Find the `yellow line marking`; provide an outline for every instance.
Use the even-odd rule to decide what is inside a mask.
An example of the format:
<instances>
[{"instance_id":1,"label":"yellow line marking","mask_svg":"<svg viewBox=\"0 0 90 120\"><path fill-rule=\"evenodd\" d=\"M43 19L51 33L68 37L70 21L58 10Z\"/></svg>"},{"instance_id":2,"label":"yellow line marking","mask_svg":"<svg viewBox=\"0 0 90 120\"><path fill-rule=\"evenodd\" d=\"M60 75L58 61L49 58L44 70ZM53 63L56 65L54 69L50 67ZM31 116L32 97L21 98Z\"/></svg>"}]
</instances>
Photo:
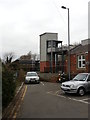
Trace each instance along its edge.
<instances>
[{"instance_id":1,"label":"yellow line marking","mask_svg":"<svg viewBox=\"0 0 90 120\"><path fill-rule=\"evenodd\" d=\"M25 86L25 90L21 99L22 102L24 98L27 90L27 86ZM20 104L18 107L18 109L15 113L13 117L14 118L18 117L17 116L17 113L19 110L21 106Z\"/></svg>"},{"instance_id":2,"label":"yellow line marking","mask_svg":"<svg viewBox=\"0 0 90 120\"><path fill-rule=\"evenodd\" d=\"M27 86L25 86L25 90L22 97L22 101L24 98L27 90Z\"/></svg>"},{"instance_id":3,"label":"yellow line marking","mask_svg":"<svg viewBox=\"0 0 90 120\"><path fill-rule=\"evenodd\" d=\"M15 113L13 117L14 118L16 118L17 113Z\"/></svg>"},{"instance_id":4,"label":"yellow line marking","mask_svg":"<svg viewBox=\"0 0 90 120\"><path fill-rule=\"evenodd\" d=\"M18 110L19 112L20 106L21 105L19 105L16 112L15 113L13 117L14 118L16 118L17 114Z\"/></svg>"}]
</instances>

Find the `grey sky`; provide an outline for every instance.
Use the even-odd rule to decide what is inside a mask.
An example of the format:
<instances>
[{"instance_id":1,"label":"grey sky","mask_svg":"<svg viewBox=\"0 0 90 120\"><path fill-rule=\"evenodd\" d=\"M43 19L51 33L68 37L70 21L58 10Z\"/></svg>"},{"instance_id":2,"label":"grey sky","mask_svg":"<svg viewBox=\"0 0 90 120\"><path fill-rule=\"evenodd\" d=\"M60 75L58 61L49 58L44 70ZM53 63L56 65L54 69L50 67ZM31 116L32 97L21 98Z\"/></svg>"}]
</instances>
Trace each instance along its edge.
<instances>
[{"instance_id":1,"label":"grey sky","mask_svg":"<svg viewBox=\"0 0 90 120\"><path fill-rule=\"evenodd\" d=\"M90 0L0 0L0 56L5 53L8 52L13 52L18 56L25 54L26 54L30 51L32 51L32 53L39 53L39 35L45 32L53 32L58 33L58 39L63 41L63 44L67 44L67 10L61 9L62 4L63 5L70 8L70 29L71 43L79 42L84 39L87 39L88 37L88 1ZM2 48L2 52L1 50Z\"/></svg>"}]
</instances>

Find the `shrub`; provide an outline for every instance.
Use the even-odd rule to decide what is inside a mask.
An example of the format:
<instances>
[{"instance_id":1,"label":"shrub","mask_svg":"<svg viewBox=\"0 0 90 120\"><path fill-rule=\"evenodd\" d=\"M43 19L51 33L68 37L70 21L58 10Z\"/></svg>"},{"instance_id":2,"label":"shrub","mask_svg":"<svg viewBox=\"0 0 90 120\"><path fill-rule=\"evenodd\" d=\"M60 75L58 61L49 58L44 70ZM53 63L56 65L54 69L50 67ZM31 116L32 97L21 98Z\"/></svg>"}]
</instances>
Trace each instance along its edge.
<instances>
[{"instance_id":1,"label":"shrub","mask_svg":"<svg viewBox=\"0 0 90 120\"><path fill-rule=\"evenodd\" d=\"M4 108L8 106L8 105L11 101L15 94L16 86L15 80L13 78L13 72L5 68L4 69L2 72L2 107Z\"/></svg>"}]
</instances>

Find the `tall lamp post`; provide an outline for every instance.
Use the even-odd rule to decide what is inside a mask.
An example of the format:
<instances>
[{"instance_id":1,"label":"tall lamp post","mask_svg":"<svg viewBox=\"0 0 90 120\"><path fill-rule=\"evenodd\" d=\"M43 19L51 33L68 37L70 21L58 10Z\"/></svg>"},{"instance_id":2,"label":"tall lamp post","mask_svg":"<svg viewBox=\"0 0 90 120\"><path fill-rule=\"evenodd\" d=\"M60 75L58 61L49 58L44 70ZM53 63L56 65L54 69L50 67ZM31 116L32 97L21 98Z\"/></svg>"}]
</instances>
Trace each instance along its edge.
<instances>
[{"instance_id":1,"label":"tall lamp post","mask_svg":"<svg viewBox=\"0 0 90 120\"><path fill-rule=\"evenodd\" d=\"M67 9L68 11L68 67L69 79L70 81L70 26L69 21L70 23L69 16L69 8L65 7L66 6L61 6L62 9Z\"/></svg>"}]
</instances>

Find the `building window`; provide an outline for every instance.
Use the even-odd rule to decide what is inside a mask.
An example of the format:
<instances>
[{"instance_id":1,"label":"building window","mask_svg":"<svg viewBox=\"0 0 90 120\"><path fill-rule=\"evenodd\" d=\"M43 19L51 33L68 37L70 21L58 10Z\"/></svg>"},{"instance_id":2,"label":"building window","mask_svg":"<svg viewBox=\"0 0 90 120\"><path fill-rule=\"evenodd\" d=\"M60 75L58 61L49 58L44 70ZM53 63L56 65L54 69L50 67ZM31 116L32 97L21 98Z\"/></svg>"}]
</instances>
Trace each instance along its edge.
<instances>
[{"instance_id":1,"label":"building window","mask_svg":"<svg viewBox=\"0 0 90 120\"><path fill-rule=\"evenodd\" d=\"M51 48L51 44L52 44L52 47L56 47L56 42L54 41L48 41L47 43L47 47L50 48ZM53 43L51 43L51 42L52 42Z\"/></svg>"},{"instance_id":2,"label":"building window","mask_svg":"<svg viewBox=\"0 0 90 120\"><path fill-rule=\"evenodd\" d=\"M56 42L54 40L53 45L53 47L56 47Z\"/></svg>"},{"instance_id":3,"label":"building window","mask_svg":"<svg viewBox=\"0 0 90 120\"><path fill-rule=\"evenodd\" d=\"M83 55L79 55L78 58L78 68L85 68L85 56Z\"/></svg>"},{"instance_id":4,"label":"building window","mask_svg":"<svg viewBox=\"0 0 90 120\"><path fill-rule=\"evenodd\" d=\"M48 48L52 47L51 46L51 41L49 41L48 44Z\"/></svg>"}]
</instances>

